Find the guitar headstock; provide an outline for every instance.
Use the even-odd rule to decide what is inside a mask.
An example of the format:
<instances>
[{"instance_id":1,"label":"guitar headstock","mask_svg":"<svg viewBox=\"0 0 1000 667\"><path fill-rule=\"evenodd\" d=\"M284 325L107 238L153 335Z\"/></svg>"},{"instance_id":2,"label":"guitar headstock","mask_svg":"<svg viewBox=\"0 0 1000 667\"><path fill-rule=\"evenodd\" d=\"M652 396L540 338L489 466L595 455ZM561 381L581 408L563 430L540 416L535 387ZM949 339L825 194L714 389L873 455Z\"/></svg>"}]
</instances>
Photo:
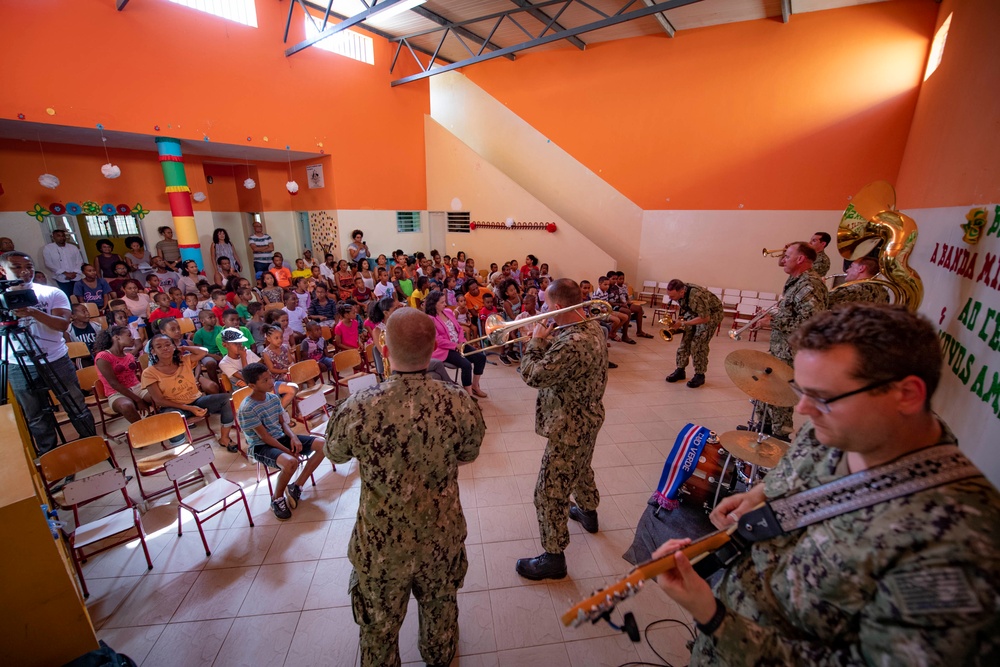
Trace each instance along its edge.
<instances>
[{"instance_id":1,"label":"guitar headstock","mask_svg":"<svg viewBox=\"0 0 1000 667\"><path fill-rule=\"evenodd\" d=\"M636 594L644 586L644 577L634 570L628 577L609 586L594 592L591 596L575 605L561 616L561 620L565 626L577 627L587 621L593 623L600 619L602 615L613 610L618 603Z\"/></svg>"}]
</instances>

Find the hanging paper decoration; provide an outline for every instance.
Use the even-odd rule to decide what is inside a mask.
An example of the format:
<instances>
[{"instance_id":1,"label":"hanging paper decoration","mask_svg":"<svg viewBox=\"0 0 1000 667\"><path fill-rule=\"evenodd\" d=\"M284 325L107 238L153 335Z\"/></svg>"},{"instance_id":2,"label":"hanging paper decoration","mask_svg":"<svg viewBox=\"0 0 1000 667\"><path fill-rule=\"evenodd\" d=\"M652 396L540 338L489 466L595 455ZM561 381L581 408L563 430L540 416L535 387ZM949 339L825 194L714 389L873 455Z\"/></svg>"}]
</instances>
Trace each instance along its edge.
<instances>
[{"instance_id":1,"label":"hanging paper decoration","mask_svg":"<svg viewBox=\"0 0 1000 667\"><path fill-rule=\"evenodd\" d=\"M132 215L136 216L141 220L147 215L148 215L150 211L143 208L142 203L137 203L135 207L131 211Z\"/></svg>"},{"instance_id":2,"label":"hanging paper decoration","mask_svg":"<svg viewBox=\"0 0 1000 667\"><path fill-rule=\"evenodd\" d=\"M66 207L59 203L52 203L49 207L50 211L55 215L61 215L66 212Z\"/></svg>"},{"instance_id":3,"label":"hanging paper decoration","mask_svg":"<svg viewBox=\"0 0 1000 667\"><path fill-rule=\"evenodd\" d=\"M39 176L38 179L39 184L46 188L50 189L54 189L59 186L60 180L55 176L51 174L46 173Z\"/></svg>"},{"instance_id":4,"label":"hanging paper decoration","mask_svg":"<svg viewBox=\"0 0 1000 667\"><path fill-rule=\"evenodd\" d=\"M101 166L101 171L105 178L112 179L118 178L121 174L121 169L116 165L109 163L107 163Z\"/></svg>"},{"instance_id":5,"label":"hanging paper decoration","mask_svg":"<svg viewBox=\"0 0 1000 667\"><path fill-rule=\"evenodd\" d=\"M29 216L36 218L39 222L43 222L46 216L50 215L50 212L43 207L39 204L36 204L34 209L26 212Z\"/></svg>"},{"instance_id":6,"label":"hanging paper decoration","mask_svg":"<svg viewBox=\"0 0 1000 667\"><path fill-rule=\"evenodd\" d=\"M511 230L528 230L547 231L553 234L557 228L555 222L516 222L513 218L509 217L504 221L470 221L469 230L484 229Z\"/></svg>"},{"instance_id":7,"label":"hanging paper decoration","mask_svg":"<svg viewBox=\"0 0 1000 667\"><path fill-rule=\"evenodd\" d=\"M82 207L84 213L88 215L96 215L100 214L101 210L100 206L96 202L92 200L88 200L83 202Z\"/></svg>"},{"instance_id":8,"label":"hanging paper decoration","mask_svg":"<svg viewBox=\"0 0 1000 667\"><path fill-rule=\"evenodd\" d=\"M78 215L82 213L82 207L78 203L74 202L69 202L66 206L66 213L70 215Z\"/></svg>"},{"instance_id":9,"label":"hanging paper decoration","mask_svg":"<svg viewBox=\"0 0 1000 667\"><path fill-rule=\"evenodd\" d=\"M102 213L107 216L112 216L116 214L116 207L111 204L104 204L101 208Z\"/></svg>"},{"instance_id":10,"label":"hanging paper decoration","mask_svg":"<svg viewBox=\"0 0 1000 667\"><path fill-rule=\"evenodd\" d=\"M117 214L122 215L128 215L131 211L130 207L126 204L122 203L117 206L116 209Z\"/></svg>"},{"instance_id":11,"label":"hanging paper decoration","mask_svg":"<svg viewBox=\"0 0 1000 667\"><path fill-rule=\"evenodd\" d=\"M193 193L192 197L194 201L199 203L205 201L207 197L204 192L200 191Z\"/></svg>"},{"instance_id":12,"label":"hanging paper decoration","mask_svg":"<svg viewBox=\"0 0 1000 667\"><path fill-rule=\"evenodd\" d=\"M251 190L255 188L256 186L255 180L251 178L247 178L244 182L243 184L246 189Z\"/></svg>"},{"instance_id":13,"label":"hanging paper decoration","mask_svg":"<svg viewBox=\"0 0 1000 667\"><path fill-rule=\"evenodd\" d=\"M293 180L291 180L286 183L286 188L288 192L292 195L298 194L299 189L299 185Z\"/></svg>"}]
</instances>

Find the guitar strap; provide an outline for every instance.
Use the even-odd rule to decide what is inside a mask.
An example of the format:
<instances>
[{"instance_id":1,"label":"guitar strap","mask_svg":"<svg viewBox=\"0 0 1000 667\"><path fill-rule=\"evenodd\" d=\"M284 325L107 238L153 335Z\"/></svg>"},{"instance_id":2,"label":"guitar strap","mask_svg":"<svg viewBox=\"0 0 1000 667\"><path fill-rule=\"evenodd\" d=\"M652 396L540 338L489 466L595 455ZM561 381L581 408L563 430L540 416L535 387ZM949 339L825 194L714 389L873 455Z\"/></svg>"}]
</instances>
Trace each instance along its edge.
<instances>
[{"instance_id":1,"label":"guitar strap","mask_svg":"<svg viewBox=\"0 0 1000 667\"><path fill-rule=\"evenodd\" d=\"M751 543L764 541L795 530L851 512L949 483L983 475L955 445L936 445L913 452L888 463L842 477L822 485L798 493L773 500L745 514L740 518L734 538L730 543L697 563L694 568L704 577L731 563L742 554Z\"/></svg>"}]
</instances>

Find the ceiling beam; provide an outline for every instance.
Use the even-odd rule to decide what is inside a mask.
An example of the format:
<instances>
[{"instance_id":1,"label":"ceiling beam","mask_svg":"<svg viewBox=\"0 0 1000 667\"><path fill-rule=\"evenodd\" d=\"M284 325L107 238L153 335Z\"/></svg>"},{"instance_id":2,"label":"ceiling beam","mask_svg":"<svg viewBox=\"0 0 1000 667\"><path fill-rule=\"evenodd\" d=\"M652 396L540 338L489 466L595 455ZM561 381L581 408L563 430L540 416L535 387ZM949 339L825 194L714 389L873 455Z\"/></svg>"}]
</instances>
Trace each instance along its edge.
<instances>
[{"instance_id":1,"label":"ceiling beam","mask_svg":"<svg viewBox=\"0 0 1000 667\"><path fill-rule=\"evenodd\" d=\"M318 34L308 38L292 46L285 50L285 55L290 56L311 46L320 41L349 28L362 23L404 0L375 0L368 8L352 16L346 18L339 23L327 27ZM330 0L329 4L331 7L334 0ZM289 11L289 21L292 15Z\"/></svg>"},{"instance_id":2,"label":"ceiling beam","mask_svg":"<svg viewBox=\"0 0 1000 667\"><path fill-rule=\"evenodd\" d=\"M116 7L119 12L123 10L126 6L128 4L129 0L116 0Z\"/></svg>"},{"instance_id":3,"label":"ceiling beam","mask_svg":"<svg viewBox=\"0 0 1000 667\"><path fill-rule=\"evenodd\" d=\"M661 12L654 14L654 17L664 30L669 37L674 37L676 30L667 17ZM654 5L654 0L643 0L643 3L648 7Z\"/></svg>"},{"instance_id":4,"label":"ceiling beam","mask_svg":"<svg viewBox=\"0 0 1000 667\"><path fill-rule=\"evenodd\" d=\"M528 0L510 0L517 6L528 11L529 14L544 25L547 25L552 22L552 29L556 31L564 31L565 29L562 25L557 22L553 22L551 17L541 10L535 7L533 3ZM569 43L581 50L586 49L586 43L577 37L574 36L566 38Z\"/></svg>"},{"instance_id":5,"label":"ceiling beam","mask_svg":"<svg viewBox=\"0 0 1000 667\"><path fill-rule=\"evenodd\" d=\"M783 23L788 23L790 19L792 13L791 0L781 0L781 4L782 20Z\"/></svg>"},{"instance_id":6,"label":"ceiling beam","mask_svg":"<svg viewBox=\"0 0 1000 667\"><path fill-rule=\"evenodd\" d=\"M629 10L637 0L627 0L622 8L610 15L603 12L598 12L602 19L561 31L547 34L495 51L482 54L439 67L421 67L424 71L391 82L392 87L426 78L512 53L563 40L569 37L613 26L664 11L700 2L702 0L666 0L647 7ZM399 37L392 40L408 44L411 38L439 31L430 30ZM498 19L498 24L510 13L524 10L518 9L511 12L497 14L461 23L470 23L492 18ZM559 4L563 5L563 10L575 0L568 0L563 2L553 1L538 4L538 7Z\"/></svg>"},{"instance_id":7,"label":"ceiling beam","mask_svg":"<svg viewBox=\"0 0 1000 667\"><path fill-rule=\"evenodd\" d=\"M500 50L501 46L463 27L457 26L452 28L453 32L481 45L485 45L489 50ZM409 10L441 26L449 26L451 23L448 19L421 6L417 6ZM512 61L516 58L512 53L503 57Z\"/></svg>"}]
</instances>

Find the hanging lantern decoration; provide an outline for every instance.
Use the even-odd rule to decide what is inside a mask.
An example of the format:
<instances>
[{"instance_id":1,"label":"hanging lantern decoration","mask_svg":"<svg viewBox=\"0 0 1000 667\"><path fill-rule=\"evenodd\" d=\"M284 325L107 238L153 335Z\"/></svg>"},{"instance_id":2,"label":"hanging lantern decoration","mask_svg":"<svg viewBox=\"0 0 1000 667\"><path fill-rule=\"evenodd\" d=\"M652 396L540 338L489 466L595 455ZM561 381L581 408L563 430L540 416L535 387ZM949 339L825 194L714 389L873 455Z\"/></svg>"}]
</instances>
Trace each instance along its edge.
<instances>
[{"instance_id":1,"label":"hanging lantern decoration","mask_svg":"<svg viewBox=\"0 0 1000 667\"><path fill-rule=\"evenodd\" d=\"M514 221L513 217L509 217L505 219L505 224L508 229L515 227L514 226Z\"/></svg>"},{"instance_id":2,"label":"hanging lantern decoration","mask_svg":"<svg viewBox=\"0 0 1000 667\"><path fill-rule=\"evenodd\" d=\"M105 178L110 179L114 179L118 178L121 174L121 170L118 166L113 164L109 162L101 166L101 172Z\"/></svg>"},{"instance_id":3,"label":"hanging lantern decoration","mask_svg":"<svg viewBox=\"0 0 1000 667\"><path fill-rule=\"evenodd\" d=\"M60 182L57 176L50 174L46 173L39 176L38 179L39 184L44 187L50 189L54 189L59 186Z\"/></svg>"},{"instance_id":4,"label":"hanging lantern decoration","mask_svg":"<svg viewBox=\"0 0 1000 667\"><path fill-rule=\"evenodd\" d=\"M557 229L557 227L555 223L548 223L545 228L547 232L551 233L555 233Z\"/></svg>"},{"instance_id":5,"label":"hanging lantern decoration","mask_svg":"<svg viewBox=\"0 0 1000 667\"><path fill-rule=\"evenodd\" d=\"M206 200L206 196L204 192L200 191L193 193L192 197L194 201L200 203Z\"/></svg>"},{"instance_id":6,"label":"hanging lantern decoration","mask_svg":"<svg viewBox=\"0 0 1000 667\"><path fill-rule=\"evenodd\" d=\"M243 183L244 187L249 190L253 190L256 186L256 182L251 178L247 178Z\"/></svg>"},{"instance_id":7,"label":"hanging lantern decoration","mask_svg":"<svg viewBox=\"0 0 1000 667\"><path fill-rule=\"evenodd\" d=\"M286 183L286 188L288 192L292 195L297 195L299 191L299 186L296 181L291 180Z\"/></svg>"}]
</instances>

